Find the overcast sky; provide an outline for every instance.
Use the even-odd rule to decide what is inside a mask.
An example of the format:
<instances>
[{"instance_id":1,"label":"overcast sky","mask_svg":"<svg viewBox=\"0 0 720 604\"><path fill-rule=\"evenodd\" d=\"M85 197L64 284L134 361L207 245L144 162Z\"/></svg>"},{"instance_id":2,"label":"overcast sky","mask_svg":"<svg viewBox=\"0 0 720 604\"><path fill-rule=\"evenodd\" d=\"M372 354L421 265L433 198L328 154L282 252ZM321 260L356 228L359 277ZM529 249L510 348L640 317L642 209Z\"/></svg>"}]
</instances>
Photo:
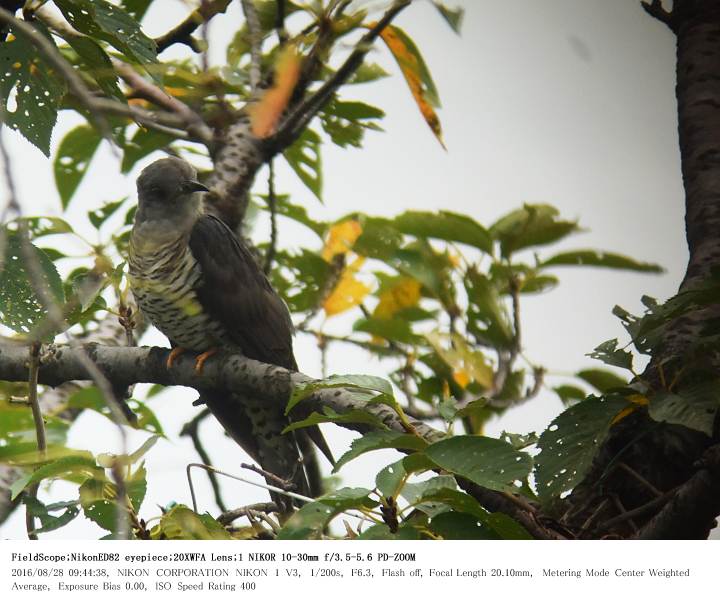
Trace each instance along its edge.
<instances>
[{"instance_id":1,"label":"overcast sky","mask_svg":"<svg viewBox=\"0 0 720 604\"><path fill-rule=\"evenodd\" d=\"M646 16L636 0L512 0L449 2L466 7L462 37L455 36L428 2L417 2L396 20L420 47L439 90L443 106L440 112L448 152L442 150L426 127L392 59L381 48L371 56L394 75L391 79L345 92L344 98L365 100L386 110L385 133L370 133L361 151L324 146L324 206L280 165L278 191L288 192L315 217L332 220L352 211L391 216L407 209L447 209L468 214L485 225L526 201L555 204L566 218L577 219L588 230L562 245L566 249L595 247L662 264L668 271L659 277L592 269L558 269L561 285L551 293L526 300L522 308L525 352L532 361L550 369L549 382L567 381L557 375L594 365L585 355L601 342L616 336L626 343L625 333L610 311L615 304L640 313L643 293L662 299L674 294L687 262L674 93L674 38L664 26ZM184 466L196 459L189 442L176 436L183 423L193 415L194 391L179 388L152 403L170 439L157 445L147 458L150 481L143 517L151 517L159 505L173 500L190 504ZM24 208L30 214L56 214L61 211L48 160L19 137L7 134ZM85 211L105 201L133 194L136 171L127 178L119 174L118 161L105 150L93 161L91 172L72 203L72 220L82 231ZM509 413L488 428L490 433L542 431L563 408L553 393L545 392L531 403ZM72 429L70 445L98 453L120 449L112 424L87 412ZM375 473L398 456L385 450L353 461L342 472L344 486L373 486ZM202 429L216 466L231 472L245 458L231 440L220 438L221 428L207 421ZM382 373L383 368L361 351L337 347L329 360L330 373ZM146 31L154 37L181 19L188 10L180 1L168 0L148 15ZM298 337L295 350L302 371L314 376L321 372L314 342ZM236 507L265 499L260 490L224 481L226 500ZM227 41L241 18L235 2L226 16L214 20L210 35ZM80 519L51 537L94 537L101 531ZM345 451L354 434L336 427L327 431L334 451ZM2 537L24 537L24 518L19 513L0 530ZM280 245L294 245L308 233L283 222ZM72 489L58 484L40 497L49 501L74 497ZM216 511L204 478L198 475L201 508ZM154 333L143 343L165 345L164 337ZM63 116L58 133L78 122ZM131 447L142 443L143 435L131 435ZM219 43L213 57L223 57Z\"/></svg>"}]
</instances>

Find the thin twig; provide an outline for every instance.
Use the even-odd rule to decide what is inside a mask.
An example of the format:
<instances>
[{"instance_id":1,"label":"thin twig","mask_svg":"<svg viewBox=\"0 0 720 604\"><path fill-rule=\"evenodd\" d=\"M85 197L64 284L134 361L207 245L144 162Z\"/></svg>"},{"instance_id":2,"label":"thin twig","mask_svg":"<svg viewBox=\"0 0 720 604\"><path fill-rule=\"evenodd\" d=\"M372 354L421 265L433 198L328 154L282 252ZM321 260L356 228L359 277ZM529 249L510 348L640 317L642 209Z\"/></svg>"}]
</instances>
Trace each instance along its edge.
<instances>
[{"instance_id":1,"label":"thin twig","mask_svg":"<svg viewBox=\"0 0 720 604\"><path fill-rule=\"evenodd\" d=\"M210 47L209 32L209 19L204 19L201 25L201 38L203 42L201 52L201 66L203 73L208 74L210 69L209 51ZM209 6L209 0L201 0L200 11L206 11Z\"/></svg>"},{"instance_id":2,"label":"thin twig","mask_svg":"<svg viewBox=\"0 0 720 604\"><path fill-rule=\"evenodd\" d=\"M664 23L669 29L675 33L677 33L677 28L678 26L674 10L667 11L663 6L662 0L653 0L649 2L645 0L641 0L641 5L645 12L662 23Z\"/></svg>"},{"instance_id":3,"label":"thin twig","mask_svg":"<svg viewBox=\"0 0 720 604\"><path fill-rule=\"evenodd\" d=\"M33 342L30 346L29 352L28 375L28 401L31 407L35 427L37 443L37 448L42 458L47 448L46 435L44 421L38 398L38 385L40 346L40 342ZM29 540L37 540L38 538L35 532L35 519L28 506L26 506L26 527ZM29 497L36 498L39 490L39 483L35 482L28 490Z\"/></svg>"},{"instance_id":4,"label":"thin twig","mask_svg":"<svg viewBox=\"0 0 720 604\"><path fill-rule=\"evenodd\" d=\"M605 531L615 525L637 517L658 508L673 497L679 488L677 487L640 506L609 519L597 526L596 531L599 532Z\"/></svg>"},{"instance_id":5,"label":"thin twig","mask_svg":"<svg viewBox=\"0 0 720 604\"><path fill-rule=\"evenodd\" d=\"M257 91L262 77L261 70L261 55L262 35L260 23L255 5L253 0L241 0L243 11L246 19L248 32L247 36L251 55L251 60L249 77L252 97Z\"/></svg>"},{"instance_id":6,"label":"thin twig","mask_svg":"<svg viewBox=\"0 0 720 604\"><path fill-rule=\"evenodd\" d=\"M38 398L38 379L40 363L40 348L41 346L39 342L34 342L29 346L28 381L28 403L31 408L35 427L38 451L42 453L46 451L47 445L45 426L42 411L40 408Z\"/></svg>"},{"instance_id":7,"label":"thin twig","mask_svg":"<svg viewBox=\"0 0 720 604\"><path fill-rule=\"evenodd\" d=\"M654 495L659 497L663 495L663 492L653 485L648 481L641 475L632 468L623 462L619 462L617 467L623 470L629 474L642 485Z\"/></svg>"},{"instance_id":8,"label":"thin twig","mask_svg":"<svg viewBox=\"0 0 720 604\"><path fill-rule=\"evenodd\" d=\"M130 518L129 520L130 509L128 505L127 489L124 474L125 465L116 459L110 470L116 486L116 492L115 496L116 502L116 520L114 536L116 540L128 540L130 533Z\"/></svg>"},{"instance_id":9,"label":"thin twig","mask_svg":"<svg viewBox=\"0 0 720 604\"><path fill-rule=\"evenodd\" d=\"M272 473L252 464L241 463L239 467L254 472L265 478L269 482L274 484L280 488L288 490L296 486L290 481L285 480Z\"/></svg>"},{"instance_id":10,"label":"thin twig","mask_svg":"<svg viewBox=\"0 0 720 604\"><path fill-rule=\"evenodd\" d=\"M605 508L608 505L609 501L607 498L603 498L601 502L583 524L579 534L581 535L591 526L594 521L600 514Z\"/></svg>"},{"instance_id":11,"label":"thin twig","mask_svg":"<svg viewBox=\"0 0 720 604\"><path fill-rule=\"evenodd\" d=\"M247 516L249 512L262 512L266 514L271 513L275 513L279 511L278 505L273 502L262 502L226 511L219 515L216 519L222 526L227 526L236 520L244 516Z\"/></svg>"},{"instance_id":12,"label":"thin twig","mask_svg":"<svg viewBox=\"0 0 720 604\"><path fill-rule=\"evenodd\" d=\"M275 28L280 46L282 46L288 41L288 34L285 27L286 4L285 0L277 0L276 5L276 15Z\"/></svg>"},{"instance_id":13,"label":"thin twig","mask_svg":"<svg viewBox=\"0 0 720 604\"><path fill-rule=\"evenodd\" d=\"M270 223L271 229L269 246L265 256L263 269L266 275L270 273L276 253L277 239L277 201L274 184L274 167L272 158L268 163L269 168L268 183L268 207L270 211Z\"/></svg>"},{"instance_id":14,"label":"thin twig","mask_svg":"<svg viewBox=\"0 0 720 604\"><path fill-rule=\"evenodd\" d=\"M180 436L189 436L197 453L205 465L212 468L212 462L199 436L199 423L212 414L210 412L208 408L204 409L191 420L184 424L180 432ZM208 471L208 477L210 481L216 504L220 510L224 512L227 508L222 496L220 485L214 472Z\"/></svg>"},{"instance_id":15,"label":"thin twig","mask_svg":"<svg viewBox=\"0 0 720 604\"><path fill-rule=\"evenodd\" d=\"M179 43L189 46L193 51L198 52L201 50L198 46L192 35L201 24L209 22L213 17L220 13L225 13L231 0L212 0L207 2L203 2L201 7L192 12L186 19L165 34L155 39L156 46L158 54L162 52L174 44Z\"/></svg>"},{"instance_id":16,"label":"thin twig","mask_svg":"<svg viewBox=\"0 0 720 604\"><path fill-rule=\"evenodd\" d=\"M611 498L616 507L621 512L620 516L622 516L624 521L627 522L630 527L634 532L638 532L638 528L636 524L633 519L633 516L628 516L628 512L622 503L619 497L616 493L612 493Z\"/></svg>"}]
</instances>

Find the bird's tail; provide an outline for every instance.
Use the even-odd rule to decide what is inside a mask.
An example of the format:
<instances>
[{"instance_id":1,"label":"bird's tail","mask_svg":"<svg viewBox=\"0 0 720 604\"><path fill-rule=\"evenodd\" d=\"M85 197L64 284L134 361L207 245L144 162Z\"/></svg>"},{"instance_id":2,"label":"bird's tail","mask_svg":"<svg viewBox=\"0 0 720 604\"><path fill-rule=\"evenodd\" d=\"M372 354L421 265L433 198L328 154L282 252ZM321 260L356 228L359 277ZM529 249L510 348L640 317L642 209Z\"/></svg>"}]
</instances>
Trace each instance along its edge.
<instances>
[{"instance_id":1,"label":"bird's tail","mask_svg":"<svg viewBox=\"0 0 720 604\"><path fill-rule=\"evenodd\" d=\"M270 405L261 400L238 395L225 391L213 391L200 392L201 398L228 433L260 466L263 470L293 485L292 491L308 497L320 496L321 483L316 457L310 443L311 438L304 433L297 439L294 432L282 434L289 421L278 406ZM283 513L291 512L293 505L297 507L300 502L289 497L271 491L270 496Z\"/></svg>"}]
</instances>

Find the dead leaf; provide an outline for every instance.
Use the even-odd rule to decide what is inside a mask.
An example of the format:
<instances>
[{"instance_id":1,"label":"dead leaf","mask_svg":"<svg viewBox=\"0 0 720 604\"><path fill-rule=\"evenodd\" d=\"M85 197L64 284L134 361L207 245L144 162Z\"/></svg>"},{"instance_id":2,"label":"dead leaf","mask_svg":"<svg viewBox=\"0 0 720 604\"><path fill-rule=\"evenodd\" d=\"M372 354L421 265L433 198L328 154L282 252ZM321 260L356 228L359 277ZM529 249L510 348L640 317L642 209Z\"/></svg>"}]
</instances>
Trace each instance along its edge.
<instances>
[{"instance_id":1,"label":"dead leaf","mask_svg":"<svg viewBox=\"0 0 720 604\"><path fill-rule=\"evenodd\" d=\"M286 109L300 74L301 68L301 61L294 46L290 44L280 52L276 60L274 85L263 96L260 100L249 108L248 112L250 116L253 135L259 138L265 138L273 134L281 116Z\"/></svg>"}]
</instances>

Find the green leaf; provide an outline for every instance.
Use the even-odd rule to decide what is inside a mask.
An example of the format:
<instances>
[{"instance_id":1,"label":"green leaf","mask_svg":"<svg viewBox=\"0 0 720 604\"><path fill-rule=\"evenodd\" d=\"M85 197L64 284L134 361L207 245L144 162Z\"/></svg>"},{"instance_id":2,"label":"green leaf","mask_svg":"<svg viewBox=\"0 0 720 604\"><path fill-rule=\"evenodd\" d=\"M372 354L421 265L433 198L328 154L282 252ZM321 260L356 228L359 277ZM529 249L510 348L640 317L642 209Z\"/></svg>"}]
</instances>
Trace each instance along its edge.
<instances>
[{"instance_id":1,"label":"green leaf","mask_svg":"<svg viewBox=\"0 0 720 604\"><path fill-rule=\"evenodd\" d=\"M286 413L288 412L300 402L314 393L320 390L342 388L356 388L362 391L380 392L392 397L393 393L391 384L387 380L373 376L363 375L349 375L333 375L325 379L308 381L295 386L292 393L286 409Z\"/></svg>"},{"instance_id":2,"label":"green leaf","mask_svg":"<svg viewBox=\"0 0 720 604\"><path fill-rule=\"evenodd\" d=\"M363 230L353 246L353 250L359 255L387 261L393 257L398 248L402 245L403 237L401 233L393 226L391 221L387 219L370 217L361 215L357 217L362 226Z\"/></svg>"},{"instance_id":3,"label":"green leaf","mask_svg":"<svg viewBox=\"0 0 720 604\"><path fill-rule=\"evenodd\" d=\"M127 494L131 502L135 512L139 512L141 506L144 500L147 490L147 473L143 463L141 464L134 473L131 474L126 481Z\"/></svg>"},{"instance_id":4,"label":"green leaf","mask_svg":"<svg viewBox=\"0 0 720 604\"><path fill-rule=\"evenodd\" d=\"M98 479L92 478L85 481L79 488L79 499L86 517L97 524L102 528L114 532L116 528L118 510L116 497L117 495L116 486L105 479Z\"/></svg>"},{"instance_id":5,"label":"green leaf","mask_svg":"<svg viewBox=\"0 0 720 604\"><path fill-rule=\"evenodd\" d=\"M375 507L376 503L369 498L370 490L359 488L343 488L339 490L324 496L311 503L307 503L290 518L277 535L277 539L307 539L320 538L330 521L339 514L349 509L355 509L361 507Z\"/></svg>"},{"instance_id":6,"label":"green leaf","mask_svg":"<svg viewBox=\"0 0 720 604\"><path fill-rule=\"evenodd\" d=\"M375 63L369 63L366 61L359 67L347 83L348 84L360 84L372 82L389 76L390 74L379 65Z\"/></svg>"},{"instance_id":7,"label":"green leaf","mask_svg":"<svg viewBox=\"0 0 720 604\"><path fill-rule=\"evenodd\" d=\"M579 230L577 223L558 219L559 213L554 207L547 205L533 205L525 204L522 209L516 210L499 219L490 229L491 236L501 243L501 251L503 258L508 258L515 252L530 247L551 244Z\"/></svg>"},{"instance_id":8,"label":"green leaf","mask_svg":"<svg viewBox=\"0 0 720 604\"><path fill-rule=\"evenodd\" d=\"M289 147L284 152L284 156L290 166L300 179L314 194L322 203L322 165L320 148L321 140L317 133L307 128L300 137Z\"/></svg>"},{"instance_id":9,"label":"green leaf","mask_svg":"<svg viewBox=\"0 0 720 604\"><path fill-rule=\"evenodd\" d=\"M278 215L284 216L301 224L307 227L315 233L318 237L323 238L324 234L328 227L328 223L314 220L309 217L305 207L290 203L288 195L278 195L276 201L276 211ZM267 205L262 209L270 210L266 196L261 196Z\"/></svg>"},{"instance_id":10,"label":"green leaf","mask_svg":"<svg viewBox=\"0 0 720 604\"><path fill-rule=\"evenodd\" d=\"M469 305L468 312L468 327L471 333L482 340L487 340L501 348L506 348L511 346L514 340L513 330L506 309L502 303L496 285L485 275L472 267L467 272L465 278L465 288L467 292Z\"/></svg>"},{"instance_id":11,"label":"green leaf","mask_svg":"<svg viewBox=\"0 0 720 604\"><path fill-rule=\"evenodd\" d=\"M112 97L122 102L128 103L118 85L115 70L109 57L100 45L89 37L68 35L64 38L77 54L83 63L83 73L92 77L97 83L100 88L108 97Z\"/></svg>"},{"instance_id":12,"label":"green leaf","mask_svg":"<svg viewBox=\"0 0 720 604\"><path fill-rule=\"evenodd\" d=\"M386 319L374 318L358 319L352 326L354 331L366 333L389 340L403 343L419 345L424 341L423 337L413 333L411 322L397 317Z\"/></svg>"},{"instance_id":13,"label":"green leaf","mask_svg":"<svg viewBox=\"0 0 720 604\"><path fill-rule=\"evenodd\" d=\"M380 128L373 120L381 119L386 114L380 109L358 101L342 101L334 99L326 105L319 115L323 129L338 146L345 147L349 145L356 147L361 147L364 133L366 129L380 130Z\"/></svg>"},{"instance_id":14,"label":"green leaf","mask_svg":"<svg viewBox=\"0 0 720 604\"><path fill-rule=\"evenodd\" d=\"M528 454L519 452L507 442L483 436L464 435L447 438L429 446L424 452L426 456L443 469L465 477L479 485L490 489L504 491L514 489L513 482L524 480L532 469L532 459Z\"/></svg>"},{"instance_id":15,"label":"green leaf","mask_svg":"<svg viewBox=\"0 0 720 604\"><path fill-rule=\"evenodd\" d=\"M120 5L130 16L138 22L140 22L144 16L153 0L121 0Z\"/></svg>"},{"instance_id":16,"label":"green leaf","mask_svg":"<svg viewBox=\"0 0 720 604\"><path fill-rule=\"evenodd\" d=\"M72 276L72 290L77 302L80 306L80 313L83 313L91 307L95 303L103 289L109 284L109 280L104 274L98 274L94 271L89 271ZM75 317L71 315L68 319L68 321Z\"/></svg>"},{"instance_id":17,"label":"green leaf","mask_svg":"<svg viewBox=\"0 0 720 604\"><path fill-rule=\"evenodd\" d=\"M435 238L447 241L452 241L469 245L492 255L493 244L490 234L484 227L468 216L447 211L430 212L412 211L407 211L393 219L394 226L401 232L418 237Z\"/></svg>"},{"instance_id":18,"label":"green leaf","mask_svg":"<svg viewBox=\"0 0 720 604\"><path fill-rule=\"evenodd\" d=\"M349 450L342 455L333 468L333 473L336 473L343 465L365 453L375 450L391 448L401 450L405 450L420 451L426 448L427 444L424 440L417 436L389 431L383 431L379 432L370 432L353 441Z\"/></svg>"},{"instance_id":19,"label":"green leaf","mask_svg":"<svg viewBox=\"0 0 720 604\"><path fill-rule=\"evenodd\" d=\"M461 25L464 15L464 9L460 7L453 9L448 8L444 3L437 0L433 0L433 4L456 34L460 34Z\"/></svg>"},{"instance_id":20,"label":"green leaf","mask_svg":"<svg viewBox=\"0 0 720 604\"><path fill-rule=\"evenodd\" d=\"M79 514L79 508L75 502L60 502L53 504L47 506L36 498L26 494L23 498L23 502L26 506L29 513L34 517L40 520L41 526L34 529L32 534L46 533L60 528L64 526L74 519ZM62 509L66 510L59 516L54 516L50 513L52 507L52 510Z\"/></svg>"},{"instance_id":21,"label":"green leaf","mask_svg":"<svg viewBox=\"0 0 720 604\"><path fill-rule=\"evenodd\" d=\"M396 497L399 488L405 479L407 475L404 464L404 458L394 463L387 466L376 475L376 487L381 492L384 497Z\"/></svg>"},{"instance_id":22,"label":"green leaf","mask_svg":"<svg viewBox=\"0 0 720 604\"><path fill-rule=\"evenodd\" d=\"M19 494L23 490L29 485L45 479L74 479L75 482L79 478L85 479L91 477L103 479L104 475L103 470L96 464L94 459L89 455L68 455L51 462L45 464L17 481L12 485L11 494L11 499L15 499Z\"/></svg>"},{"instance_id":23,"label":"green leaf","mask_svg":"<svg viewBox=\"0 0 720 604\"><path fill-rule=\"evenodd\" d=\"M395 533L390 532L389 527L385 524L374 524L360 534L357 539L360 540L417 540L421 539L421 535L415 527L410 525L401 525Z\"/></svg>"},{"instance_id":24,"label":"green leaf","mask_svg":"<svg viewBox=\"0 0 720 604\"><path fill-rule=\"evenodd\" d=\"M21 442L35 442L36 437L35 424L31 409L24 405L20 405L4 402L0 396L0 441L10 444ZM71 424L59 417L45 416L45 430L48 443L55 444L63 444L66 440L67 433Z\"/></svg>"},{"instance_id":25,"label":"green leaf","mask_svg":"<svg viewBox=\"0 0 720 604\"><path fill-rule=\"evenodd\" d=\"M656 421L682 425L704 433L711 437L713 436L715 419L720 403L720 380L711 380L703 383L695 383L681 388L677 393L665 392L658 393L650 399L648 410L651 418Z\"/></svg>"},{"instance_id":26,"label":"green leaf","mask_svg":"<svg viewBox=\"0 0 720 604\"><path fill-rule=\"evenodd\" d=\"M604 342L596 347L593 352L586 355L592 358L601 361L606 364L623 368L633 372L633 355L629 352L617 348L618 344L617 338Z\"/></svg>"},{"instance_id":27,"label":"green leaf","mask_svg":"<svg viewBox=\"0 0 720 604\"><path fill-rule=\"evenodd\" d=\"M129 59L147 68L158 62L155 42L141 31L140 26L130 15L119 7L103 0L55 0L55 4L74 28L90 37L106 41ZM154 70L150 70L151 75L155 75Z\"/></svg>"},{"instance_id":28,"label":"green leaf","mask_svg":"<svg viewBox=\"0 0 720 604\"><path fill-rule=\"evenodd\" d=\"M585 369L576 373L576 376L589 384L601 393L604 393L610 390L621 388L627 386L627 380L608 370L596 369Z\"/></svg>"},{"instance_id":29,"label":"green leaf","mask_svg":"<svg viewBox=\"0 0 720 604\"><path fill-rule=\"evenodd\" d=\"M37 450L37 442L19 442L0 446L0 462L8 465L17 466L29 466L48 463L55 460L69 456L76 456L93 458L92 454L88 451L79 450L70 448L60 445L49 445L43 453Z\"/></svg>"},{"instance_id":30,"label":"green leaf","mask_svg":"<svg viewBox=\"0 0 720 604\"><path fill-rule=\"evenodd\" d=\"M540 263L540 266L591 266L651 273L661 273L665 270L660 266L656 264L640 262L628 257L608 252L593 250L578 250L558 254Z\"/></svg>"},{"instance_id":31,"label":"green leaf","mask_svg":"<svg viewBox=\"0 0 720 604\"><path fill-rule=\"evenodd\" d=\"M53 326L51 331L46 322L49 310L42 299L50 300L61 309L65 302L63 285L55 266L45 254L32 244L22 245L20 237L5 231L6 239L4 262L0 270L0 322L15 331L26 335L36 332L45 339L51 338L58 326ZM36 293L35 286L41 289L42 297ZM30 270L37 273L31 278ZM4 234L0 230L0 238Z\"/></svg>"},{"instance_id":32,"label":"green leaf","mask_svg":"<svg viewBox=\"0 0 720 604\"><path fill-rule=\"evenodd\" d=\"M117 201L106 202L98 208L88 212L88 218L91 223L96 229L100 229L103 224L107 220L124 204L127 199L127 196Z\"/></svg>"},{"instance_id":33,"label":"green leaf","mask_svg":"<svg viewBox=\"0 0 720 604\"><path fill-rule=\"evenodd\" d=\"M527 434L520 434L503 431L500 436L500 439L506 441L517 450L520 450L536 444L538 441L538 436L536 432L531 432Z\"/></svg>"},{"instance_id":34,"label":"green leaf","mask_svg":"<svg viewBox=\"0 0 720 604\"><path fill-rule=\"evenodd\" d=\"M138 128L130 141L126 143L123 149L123 157L121 165L121 172L126 175L134 166L138 161L153 152L165 148L176 139L168 134L148 129Z\"/></svg>"},{"instance_id":35,"label":"green leaf","mask_svg":"<svg viewBox=\"0 0 720 604\"><path fill-rule=\"evenodd\" d=\"M376 416L362 409L354 409L345 413L339 414L329 407L323 407L323 413L313 412L306 418L292 423L283 430L284 433L324 423L345 424L345 423L356 424L369 424L379 430L388 428Z\"/></svg>"},{"instance_id":36,"label":"green leaf","mask_svg":"<svg viewBox=\"0 0 720 604\"><path fill-rule=\"evenodd\" d=\"M51 135L57 120L57 109L66 89L64 81L47 62L32 42L16 29L9 27L7 39L0 44L0 93L4 110L3 122L20 133L29 141L49 157ZM44 25L36 20L32 25L38 30L54 45L52 38ZM15 102L16 106L15 111L10 111L7 106L12 89L16 90Z\"/></svg>"},{"instance_id":37,"label":"green leaf","mask_svg":"<svg viewBox=\"0 0 720 604\"><path fill-rule=\"evenodd\" d=\"M564 384L551 388L559 397L564 405L567 406L586 398L587 394L584 390L573 385L567 384Z\"/></svg>"},{"instance_id":38,"label":"green leaf","mask_svg":"<svg viewBox=\"0 0 720 604\"><path fill-rule=\"evenodd\" d=\"M546 501L570 490L583 479L605 438L613 420L617 414L630 405L629 401L619 397L608 397L600 398L591 396L583 401L569 408L559 415L541 435L538 444L541 451L535 458L535 477L537 489L541 500Z\"/></svg>"},{"instance_id":39,"label":"green leaf","mask_svg":"<svg viewBox=\"0 0 720 604\"><path fill-rule=\"evenodd\" d=\"M498 535L479 520L476 516L461 512L449 511L433 516L430 521L429 526L431 531L446 540L477 540L498 539Z\"/></svg>"},{"instance_id":40,"label":"green leaf","mask_svg":"<svg viewBox=\"0 0 720 604\"><path fill-rule=\"evenodd\" d=\"M35 217L24 217L13 221L9 223L13 232L17 232L19 228L27 228L33 241L41 237L58 234L73 233L73 229L71 225L63 219L52 216L39 216Z\"/></svg>"},{"instance_id":41,"label":"green leaf","mask_svg":"<svg viewBox=\"0 0 720 604\"><path fill-rule=\"evenodd\" d=\"M553 275L541 274L529 274L520 282L520 293L525 294L531 294L544 293L553 289L559 284L559 279Z\"/></svg>"},{"instance_id":42,"label":"green leaf","mask_svg":"<svg viewBox=\"0 0 720 604\"><path fill-rule=\"evenodd\" d=\"M299 254L292 254L279 249L276 255L276 266L272 274L272 282L282 295L292 312L304 312L316 308L321 303L320 296L323 292L330 275L330 265L318 254L307 249L301 249ZM290 278L285 277L290 272Z\"/></svg>"},{"instance_id":43,"label":"green leaf","mask_svg":"<svg viewBox=\"0 0 720 604\"><path fill-rule=\"evenodd\" d=\"M79 126L67 133L60 144L57 153L53 166L56 186L61 199L62 206L65 210L86 173L91 160L97 149L102 139L101 135L92 127L86 124Z\"/></svg>"},{"instance_id":44,"label":"green leaf","mask_svg":"<svg viewBox=\"0 0 720 604\"><path fill-rule=\"evenodd\" d=\"M189 540L228 540L233 537L208 513L200 515L182 505L175 505L170 511L163 515L159 523L151 530L151 534L154 539Z\"/></svg>"}]
</instances>

